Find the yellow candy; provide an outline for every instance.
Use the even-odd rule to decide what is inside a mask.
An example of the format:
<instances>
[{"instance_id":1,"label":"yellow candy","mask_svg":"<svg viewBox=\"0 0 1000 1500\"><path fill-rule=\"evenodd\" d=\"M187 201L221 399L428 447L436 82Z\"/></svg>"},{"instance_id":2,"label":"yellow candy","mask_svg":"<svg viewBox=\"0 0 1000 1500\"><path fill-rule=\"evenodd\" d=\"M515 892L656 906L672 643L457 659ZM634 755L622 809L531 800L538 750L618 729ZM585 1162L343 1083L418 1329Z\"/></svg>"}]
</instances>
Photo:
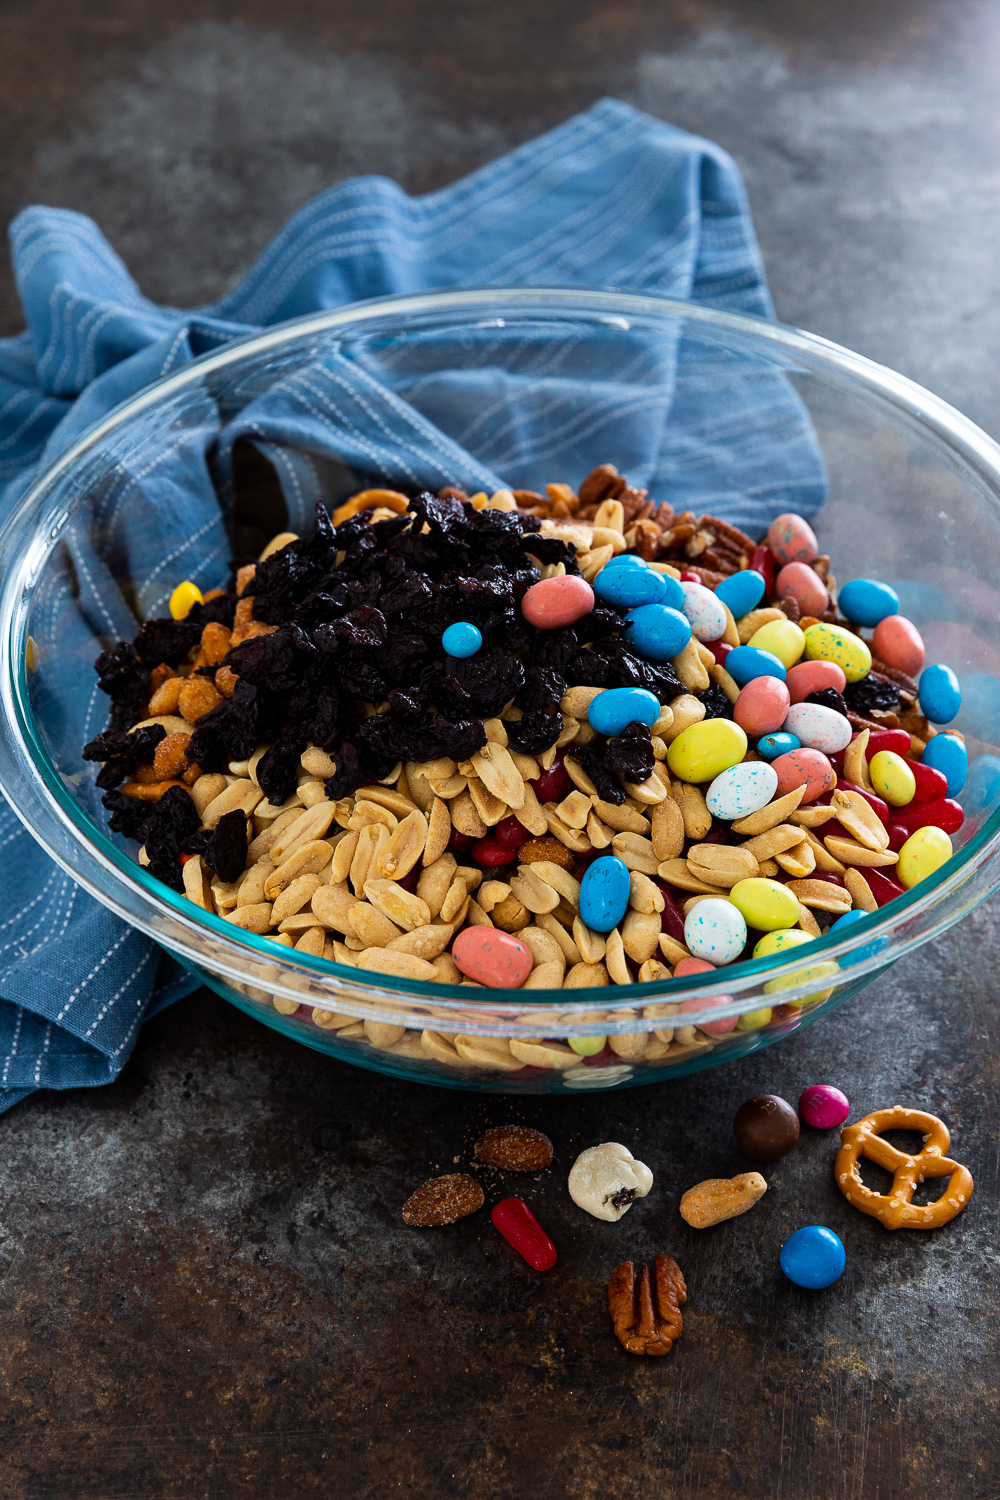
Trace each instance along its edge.
<instances>
[{"instance_id":1,"label":"yellow candy","mask_svg":"<svg viewBox=\"0 0 1000 1500\"><path fill-rule=\"evenodd\" d=\"M170 595L169 604L169 610L172 617L176 620L182 620L186 618L195 604L203 602L203 597L199 588L193 583L188 580L178 585Z\"/></svg>"},{"instance_id":2,"label":"yellow candy","mask_svg":"<svg viewBox=\"0 0 1000 1500\"><path fill-rule=\"evenodd\" d=\"M901 848L896 869L897 878L904 887L911 888L940 868L952 856L953 848L950 837L938 827L928 826L915 831Z\"/></svg>"},{"instance_id":3,"label":"yellow candy","mask_svg":"<svg viewBox=\"0 0 1000 1500\"><path fill-rule=\"evenodd\" d=\"M811 626L805 632L805 655L808 660L830 660L841 667L848 682L858 682L870 672L872 664L871 653L866 643L852 632L834 625L822 622Z\"/></svg>"},{"instance_id":4,"label":"yellow candy","mask_svg":"<svg viewBox=\"0 0 1000 1500\"><path fill-rule=\"evenodd\" d=\"M729 892L729 899L743 915L749 927L765 932L792 928L799 919L799 903L796 897L786 886L775 880L764 878L748 878L737 883Z\"/></svg>"},{"instance_id":5,"label":"yellow candy","mask_svg":"<svg viewBox=\"0 0 1000 1500\"><path fill-rule=\"evenodd\" d=\"M803 983L827 978L840 972L838 962L831 960L816 963L768 981L763 986L765 993L773 994L798 986ZM829 998L835 992L832 987L801 998L784 1002L791 1008L803 1008Z\"/></svg>"},{"instance_id":6,"label":"yellow candy","mask_svg":"<svg viewBox=\"0 0 1000 1500\"><path fill-rule=\"evenodd\" d=\"M869 773L874 790L892 806L904 806L910 803L915 795L916 785L913 771L904 759L894 751L878 751L869 762Z\"/></svg>"},{"instance_id":7,"label":"yellow candy","mask_svg":"<svg viewBox=\"0 0 1000 1500\"><path fill-rule=\"evenodd\" d=\"M571 1050L580 1056L591 1056L596 1055L602 1051L606 1043L606 1036L600 1036L572 1037L567 1039Z\"/></svg>"},{"instance_id":8,"label":"yellow candy","mask_svg":"<svg viewBox=\"0 0 1000 1500\"><path fill-rule=\"evenodd\" d=\"M757 959L775 954L813 940L811 935L798 929L788 929L768 932L757 943L753 951L753 958Z\"/></svg>"},{"instance_id":9,"label":"yellow candy","mask_svg":"<svg viewBox=\"0 0 1000 1500\"><path fill-rule=\"evenodd\" d=\"M761 626L751 637L748 644L752 647L768 651L779 659L786 668L792 668L801 658L805 647L806 637L800 627L790 620L776 620Z\"/></svg>"},{"instance_id":10,"label":"yellow candy","mask_svg":"<svg viewBox=\"0 0 1000 1500\"><path fill-rule=\"evenodd\" d=\"M710 781L742 760L747 748L747 736L741 728L729 719L713 718L693 724L683 730L669 746L667 760L670 771L682 781L697 783Z\"/></svg>"},{"instance_id":11,"label":"yellow candy","mask_svg":"<svg viewBox=\"0 0 1000 1500\"><path fill-rule=\"evenodd\" d=\"M737 1019L736 1030L740 1032L747 1032L762 1029L770 1023L773 1011L769 1008L763 1008L752 1011L746 1012Z\"/></svg>"}]
</instances>

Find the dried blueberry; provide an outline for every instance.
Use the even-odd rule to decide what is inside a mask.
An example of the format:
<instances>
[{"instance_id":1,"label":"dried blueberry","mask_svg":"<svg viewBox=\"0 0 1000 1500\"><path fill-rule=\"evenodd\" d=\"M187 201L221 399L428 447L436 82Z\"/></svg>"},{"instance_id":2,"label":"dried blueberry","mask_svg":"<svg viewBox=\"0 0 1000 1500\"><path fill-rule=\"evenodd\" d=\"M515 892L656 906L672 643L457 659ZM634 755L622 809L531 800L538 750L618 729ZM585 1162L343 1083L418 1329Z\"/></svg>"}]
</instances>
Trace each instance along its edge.
<instances>
[{"instance_id":1,"label":"dried blueberry","mask_svg":"<svg viewBox=\"0 0 1000 1500\"><path fill-rule=\"evenodd\" d=\"M531 755L540 754L556 742L562 729L562 720L560 715L550 715L542 710L526 713L519 721L511 722L506 725L509 744L516 751Z\"/></svg>"},{"instance_id":2,"label":"dried blueberry","mask_svg":"<svg viewBox=\"0 0 1000 1500\"><path fill-rule=\"evenodd\" d=\"M705 708L705 719L724 718L733 719L733 707L722 688L717 684L713 684L710 688L695 695Z\"/></svg>"},{"instance_id":3,"label":"dried blueberry","mask_svg":"<svg viewBox=\"0 0 1000 1500\"><path fill-rule=\"evenodd\" d=\"M857 714L867 717L874 709L883 712L893 712L898 709L900 702L900 692L896 683L876 672L872 671L858 682L848 683L843 696L848 707Z\"/></svg>"},{"instance_id":4,"label":"dried blueberry","mask_svg":"<svg viewBox=\"0 0 1000 1500\"><path fill-rule=\"evenodd\" d=\"M204 840L203 850L193 852L202 852L205 862L215 873L222 882L233 883L242 875L246 865L248 844L246 815L241 811L235 810L223 815L216 826ZM194 837L200 840L203 836L200 830ZM185 848L189 848L192 840L188 839Z\"/></svg>"},{"instance_id":5,"label":"dried blueberry","mask_svg":"<svg viewBox=\"0 0 1000 1500\"><path fill-rule=\"evenodd\" d=\"M604 749L603 764L608 772L622 776L626 782L641 783L653 774L654 754L648 727L639 721L634 721L627 725L622 734L609 739Z\"/></svg>"},{"instance_id":6,"label":"dried blueberry","mask_svg":"<svg viewBox=\"0 0 1000 1500\"><path fill-rule=\"evenodd\" d=\"M618 777L606 768L601 748L596 743L573 748L572 755L595 786L598 796L604 801L619 805L625 803L626 795Z\"/></svg>"},{"instance_id":7,"label":"dried blueberry","mask_svg":"<svg viewBox=\"0 0 1000 1500\"><path fill-rule=\"evenodd\" d=\"M806 697L805 702L826 707L846 716L847 710L847 704L843 696L833 688L826 688L810 694Z\"/></svg>"},{"instance_id":8,"label":"dried blueberry","mask_svg":"<svg viewBox=\"0 0 1000 1500\"><path fill-rule=\"evenodd\" d=\"M112 707L109 718L109 729L125 732L140 717L140 710L149 687L150 673L147 667L140 662L135 646L121 640L100 654L95 663L99 688L112 699Z\"/></svg>"}]
</instances>

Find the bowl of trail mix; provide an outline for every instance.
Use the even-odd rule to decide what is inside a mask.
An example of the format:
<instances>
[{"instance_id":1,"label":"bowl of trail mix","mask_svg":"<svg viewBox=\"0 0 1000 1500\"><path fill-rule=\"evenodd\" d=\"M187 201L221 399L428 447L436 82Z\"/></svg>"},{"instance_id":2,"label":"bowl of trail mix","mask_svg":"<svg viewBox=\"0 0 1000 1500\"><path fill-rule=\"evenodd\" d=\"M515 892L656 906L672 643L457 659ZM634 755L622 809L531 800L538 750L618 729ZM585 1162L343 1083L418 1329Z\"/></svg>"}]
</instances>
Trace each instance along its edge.
<instances>
[{"instance_id":1,"label":"bowl of trail mix","mask_svg":"<svg viewBox=\"0 0 1000 1500\"><path fill-rule=\"evenodd\" d=\"M991 740L1000 650L989 557L1000 557L997 451L971 424L893 374L798 333L730 315L608 294L502 293L398 299L298 323L216 353L149 389L53 465L7 528L14 564L5 584L6 731L0 753L2 787L45 846L82 884L242 1009L307 1045L360 1065L448 1086L525 1092L602 1089L678 1076L767 1046L850 998L890 962L947 926L994 887L1000 768ZM434 462L359 462L342 405L319 400L330 372L357 408L409 406L418 451L442 447ZM636 381L666 431L634 476ZM488 425L455 417L454 385L468 378L478 411L485 368L493 404ZM305 387L319 436L286 415ZM709 434L684 381L720 413ZM548 408L524 453L523 414ZM533 392L524 372L545 350L546 368ZM578 424L567 459L567 410Z\"/></svg>"}]
</instances>

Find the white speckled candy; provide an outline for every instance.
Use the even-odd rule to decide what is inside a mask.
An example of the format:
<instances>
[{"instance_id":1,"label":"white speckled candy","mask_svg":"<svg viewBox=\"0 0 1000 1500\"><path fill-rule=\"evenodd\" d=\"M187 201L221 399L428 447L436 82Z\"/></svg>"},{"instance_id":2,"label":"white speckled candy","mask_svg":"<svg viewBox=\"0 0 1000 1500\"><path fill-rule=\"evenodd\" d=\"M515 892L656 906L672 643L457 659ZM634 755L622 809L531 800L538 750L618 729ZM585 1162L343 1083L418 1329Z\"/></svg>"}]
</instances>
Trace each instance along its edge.
<instances>
[{"instance_id":1,"label":"white speckled candy","mask_svg":"<svg viewBox=\"0 0 1000 1500\"><path fill-rule=\"evenodd\" d=\"M714 779L706 792L706 804L714 817L728 821L745 817L765 807L772 799L777 788L778 776L769 763L748 761L732 766Z\"/></svg>"},{"instance_id":2,"label":"white speckled candy","mask_svg":"<svg viewBox=\"0 0 1000 1500\"><path fill-rule=\"evenodd\" d=\"M836 710L820 704L804 702L792 705L783 726L784 731L796 736L802 746L821 751L828 756L844 749L850 744L853 732L849 720Z\"/></svg>"},{"instance_id":3,"label":"white speckled candy","mask_svg":"<svg viewBox=\"0 0 1000 1500\"><path fill-rule=\"evenodd\" d=\"M744 917L734 904L725 899L706 898L691 909L685 921L684 932L685 942L692 956L720 966L734 962L743 952L747 939L747 927Z\"/></svg>"},{"instance_id":4,"label":"white speckled candy","mask_svg":"<svg viewBox=\"0 0 1000 1500\"><path fill-rule=\"evenodd\" d=\"M701 584L686 582L681 585L684 592L683 612L691 624L693 634L697 640L707 643L721 639L725 632L727 624L726 608L713 592Z\"/></svg>"}]
</instances>

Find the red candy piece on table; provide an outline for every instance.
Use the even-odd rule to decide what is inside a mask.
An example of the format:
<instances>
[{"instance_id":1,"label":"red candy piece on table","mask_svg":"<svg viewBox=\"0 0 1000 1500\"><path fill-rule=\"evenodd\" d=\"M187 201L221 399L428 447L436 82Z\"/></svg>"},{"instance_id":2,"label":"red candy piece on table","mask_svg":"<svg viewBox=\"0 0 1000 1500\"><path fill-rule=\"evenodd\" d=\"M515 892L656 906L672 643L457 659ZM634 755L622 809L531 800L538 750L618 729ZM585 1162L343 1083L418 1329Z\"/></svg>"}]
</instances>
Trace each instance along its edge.
<instances>
[{"instance_id":1,"label":"red candy piece on table","mask_svg":"<svg viewBox=\"0 0 1000 1500\"><path fill-rule=\"evenodd\" d=\"M883 906L897 897L905 894L903 887L876 868L865 867L862 872L879 907Z\"/></svg>"},{"instance_id":2,"label":"red candy piece on table","mask_svg":"<svg viewBox=\"0 0 1000 1500\"><path fill-rule=\"evenodd\" d=\"M447 847L447 852L456 853L464 852L470 848L475 841L473 837L461 833L453 827Z\"/></svg>"},{"instance_id":3,"label":"red candy piece on table","mask_svg":"<svg viewBox=\"0 0 1000 1500\"><path fill-rule=\"evenodd\" d=\"M516 849L529 839L530 835L514 815L510 815L499 822L494 829L494 836L499 844L508 849Z\"/></svg>"},{"instance_id":4,"label":"red candy piece on table","mask_svg":"<svg viewBox=\"0 0 1000 1500\"><path fill-rule=\"evenodd\" d=\"M534 791L539 802L560 801L569 792L571 785L569 776L565 769L563 752L559 752L550 770L544 771L533 783Z\"/></svg>"},{"instance_id":5,"label":"red candy piece on table","mask_svg":"<svg viewBox=\"0 0 1000 1500\"><path fill-rule=\"evenodd\" d=\"M661 917L661 930L676 941L687 946L684 934L685 920L683 913L675 897L669 888L657 881L658 888L663 896L665 904Z\"/></svg>"},{"instance_id":6,"label":"red candy piece on table","mask_svg":"<svg viewBox=\"0 0 1000 1500\"><path fill-rule=\"evenodd\" d=\"M774 556L768 545L762 545L755 548L751 554L749 568L758 572L765 578L765 599L770 598L774 593L776 574L776 566Z\"/></svg>"},{"instance_id":7,"label":"red candy piece on table","mask_svg":"<svg viewBox=\"0 0 1000 1500\"><path fill-rule=\"evenodd\" d=\"M708 648L712 653L717 664L724 665L726 658L732 649L734 649L731 645L723 641L715 641L708 644Z\"/></svg>"},{"instance_id":8,"label":"red candy piece on table","mask_svg":"<svg viewBox=\"0 0 1000 1500\"><path fill-rule=\"evenodd\" d=\"M476 863L491 867L503 866L515 862L517 858L516 849L505 847L495 839L488 837L484 837L473 844L471 854Z\"/></svg>"},{"instance_id":9,"label":"red candy piece on table","mask_svg":"<svg viewBox=\"0 0 1000 1500\"><path fill-rule=\"evenodd\" d=\"M912 833L923 827L935 826L948 834L956 833L962 826L965 815L962 805L953 799L944 798L925 802L914 801L902 808L893 809L893 821L906 828Z\"/></svg>"},{"instance_id":10,"label":"red candy piece on table","mask_svg":"<svg viewBox=\"0 0 1000 1500\"><path fill-rule=\"evenodd\" d=\"M557 1253L554 1244L541 1227L524 1200L514 1197L499 1201L491 1211L491 1221L500 1233L534 1270L548 1271L556 1263Z\"/></svg>"},{"instance_id":11,"label":"red candy piece on table","mask_svg":"<svg viewBox=\"0 0 1000 1500\"><path fill-rule=\"evenodd\" d=\"M947 778L942 772L920 762L911 759L908 763L914 777L916 785L914 800L921 802L930 802L946 798L948 789Z\"/></svg>"},{"instance_id":12,"label":"red candy piece on table","mask_svg":"<svg viewBox=\"0 0 1000 1500\"><path fill-rule=\"evenodd\" d=\"M842 790L854 792L865 800L876 814L879 819L885 824L890 814L890 810L888 804L874 793L845 779L838 777L837 790Z\"/></svg>"},{"instance_id":13,"label":"red candy piece on table","mask_svg":"<svg viewBox=\"0 0 1000 1500\"><path fill-rule=\"evenodd\" d=\"M870 761L874 755L880 751L892 751L905 758L909 757L911 750L911 739L907 731L900 729L888 729L890 730L870 731L865 753L866 760Z\"/></svg>"}]
</instances>

